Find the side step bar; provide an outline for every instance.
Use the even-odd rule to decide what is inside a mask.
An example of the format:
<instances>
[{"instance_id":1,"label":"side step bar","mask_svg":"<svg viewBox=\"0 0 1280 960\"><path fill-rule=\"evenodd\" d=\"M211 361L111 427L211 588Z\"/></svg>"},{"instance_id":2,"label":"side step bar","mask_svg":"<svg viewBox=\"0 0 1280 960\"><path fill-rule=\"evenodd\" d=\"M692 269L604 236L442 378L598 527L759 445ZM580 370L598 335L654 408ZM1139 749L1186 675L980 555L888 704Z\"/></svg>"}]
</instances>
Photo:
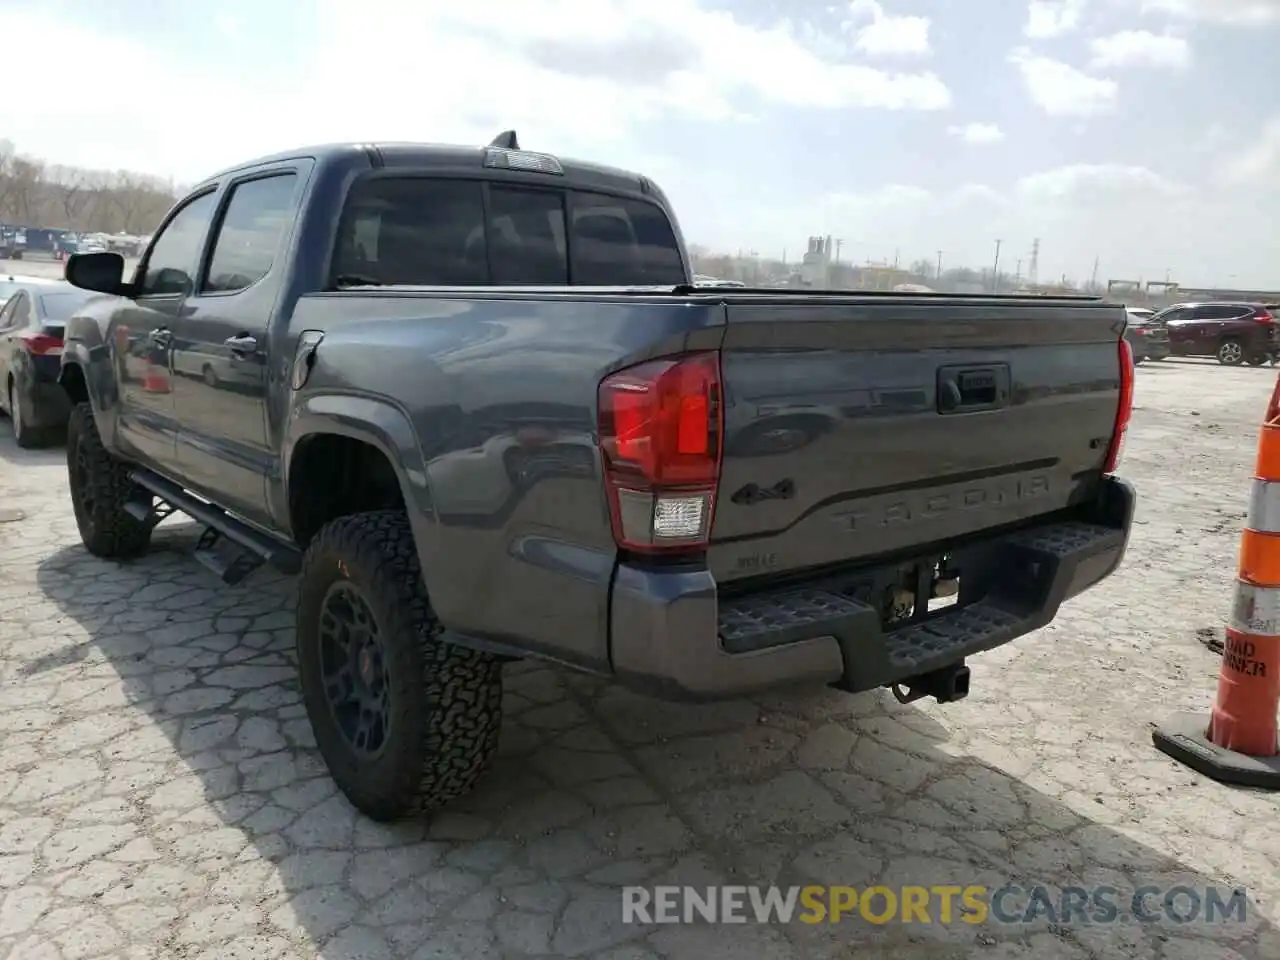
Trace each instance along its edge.
<instances>
[{"instance_id":1,"label":"side step bar","mask_svg":"<svg viewBox=\"0 0 1280 960\"><path fill-rule=\"evenodd\" d=\"M154 526L177 509L206 527L196 548L195 559L214 573L227 585L238 583L265 563L285 573L296 573L301 566L301 554L296 549L254 529L222 509L193 496L174 483L146 469L136 469L130 473L130 480L149 492L161 502L130 501L125 508L130 515L142 522Z\"/></svg>"}]
</instances>

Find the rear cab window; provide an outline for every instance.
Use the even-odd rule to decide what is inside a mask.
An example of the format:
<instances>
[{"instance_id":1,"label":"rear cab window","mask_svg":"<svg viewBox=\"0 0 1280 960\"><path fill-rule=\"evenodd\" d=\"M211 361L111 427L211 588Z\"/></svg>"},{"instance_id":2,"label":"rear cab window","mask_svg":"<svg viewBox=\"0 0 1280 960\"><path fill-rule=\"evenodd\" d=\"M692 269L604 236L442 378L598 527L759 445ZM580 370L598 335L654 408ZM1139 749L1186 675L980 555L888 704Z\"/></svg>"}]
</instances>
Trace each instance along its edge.
<instances>
[{"instance_id":1,"label":"rear cab window","mask_svg":"<svg viewBox=\"0 0 1280 960\"><path fill-rule=\"evenodd\" d=\"M674 231L662 207L650 202L588 191L477 180L401 176L372 178L354 186L340 222L331 279L336 285L387 284L435 286L500 285L668 286L686 282L684 268Z\"/></svg>"}]
</instances>

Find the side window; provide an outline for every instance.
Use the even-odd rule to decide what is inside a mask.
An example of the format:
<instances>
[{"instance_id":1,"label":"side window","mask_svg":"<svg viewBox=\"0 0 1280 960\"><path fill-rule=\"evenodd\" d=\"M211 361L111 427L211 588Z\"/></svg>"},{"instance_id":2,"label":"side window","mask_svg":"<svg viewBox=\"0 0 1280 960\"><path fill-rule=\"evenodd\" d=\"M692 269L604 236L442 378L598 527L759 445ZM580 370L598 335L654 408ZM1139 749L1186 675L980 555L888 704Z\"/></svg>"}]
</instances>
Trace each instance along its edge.
<instances>
[{"instance_id":1,"label":"side window","mask_svg":"<svg viewBox=\"0 0 1280 960\"><path fill-rule=\"evenodd\" d=\"M202 293L228 293L243 290L262 279L270 270L281 238L293 212L293 199L297 181L297 174L289 173L242 182L233 188L219 227Z\"/></svg>"},{"instance_id":2,"label":"side window","mask_svg":"<svg viewBox=\"0 0 1280 960\"><path fill-rule=\"evenodd\" d=\"M19 294L14 294L9 299L0 309L0 332L10 329L13 323L14 310Z\"/></svg>"},{"instance_id":3,"label":"side window","mask_svg":"<svg viewBox=\"0 0 1280 960\"><path fill-rule=\"evenodd\" d=\"M1209 320L1225 320L1238 319L1247 315L1249 311L1245 308L1237 305L1223 304L1212 304L1196 308L1195 314L1196 319Z\"/></svg>"},{"instance_id":4,"label":"side window","mask_svg":"<svg viewBox=\"0 0 1280 960\"><path fill-rule=\"evenodd\" d=\"M31 297L25 291L21 291L13 297L11 305L12 311L9 317L11 329L26 329L33 321L33 314Z\"/></svg>"},{"instance_id":5,"label":"side window","mask_svg":"<svg viewBox=\"0 0 1280 960\"><path fill-rule=\"evenodd\" d=\"M571 236L573 283L584 285L673 285L684 282L686 278L674 232L666 215L656 204L584 192L573 192L571 201L572 219Z\"/></svg>"},{"instance_id":6,"label":"side window","mask_svg":"<svg viewBox=\"0 0 1280 960\"><path fill-rule=\"evenodd\" d=\"M567 285L569 281L565 236L564 193L532 190L490 185L490 218L488 226L489 252L493 283L517 285Z\"/></svg>"},{"instance_id":7,"label":"side window","mask_svg":"<svg viewBox=\"0 0 1280 960\"><path fill-rule=\"evenodd\" d=\"M357 185L349 198L340 223L331 279L336 282L423 285L475 285L489 282L481 182L475 181L404 177L371 179Z\"/></svg>"},{"instance_id":8,"label":"side window","mask_svg":"<svg viewBox=\"0 0 1280 960\"><path fill-rule=\"evenodd\" d=\"M196 269L196 262L214 210L215 193L211 191L190 201L171 219L157 236L149 252L139 284L138 296L182 294L190 290L191 272Z\"/></svg>"},{"instance_id":9,"label":"side window","mask_svg":"<svg viewBox=\"0 0 1280 960\"><path fill-rule=\"evenodd\" d=\"M1176 308L1158 314L1160 321L1164 323L1186 320L1191 318L1191 311L1187 308Z\"/></svg>"}]
</instances>

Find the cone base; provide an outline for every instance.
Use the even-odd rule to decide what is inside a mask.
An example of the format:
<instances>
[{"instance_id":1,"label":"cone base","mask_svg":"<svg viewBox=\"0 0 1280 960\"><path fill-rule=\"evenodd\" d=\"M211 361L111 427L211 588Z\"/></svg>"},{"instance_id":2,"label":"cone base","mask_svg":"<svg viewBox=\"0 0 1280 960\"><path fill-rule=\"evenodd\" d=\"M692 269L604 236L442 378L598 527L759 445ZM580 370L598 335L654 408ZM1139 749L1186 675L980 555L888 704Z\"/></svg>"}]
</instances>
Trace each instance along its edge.
<instances>
[{"instance_id":1,"label":"cone base","mask_svg":"<svg viewBox=\"0 0 1280 960\"><path fill-rule=\"evenodd\" d=\"M1252 757L1222 748L1214 744L1205 736L1209 723L1208 715L1181 713L1173 716L1152 731L1152 742L1157 749L1194 770L1216 781L1226 784L1272 790L1280 790L1280 756L1268 757Z\"/></svg>"}]
</instances>

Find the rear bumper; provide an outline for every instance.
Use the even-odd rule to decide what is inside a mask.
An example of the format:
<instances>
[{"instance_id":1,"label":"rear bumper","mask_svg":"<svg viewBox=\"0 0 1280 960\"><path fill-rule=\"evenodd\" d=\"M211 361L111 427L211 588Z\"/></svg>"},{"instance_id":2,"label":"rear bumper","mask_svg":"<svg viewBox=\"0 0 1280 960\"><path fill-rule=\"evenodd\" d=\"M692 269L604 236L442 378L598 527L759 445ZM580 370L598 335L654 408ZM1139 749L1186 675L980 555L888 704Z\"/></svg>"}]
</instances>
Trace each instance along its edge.
<instances>
[{"instance_id":1,"label":"rear bumper","mask_svg":"<svg viewBox=\"0 0 1280 960\"><path fill-rule=\"evenodd\" d=\"M1148 342L1144 343L1137 349L1138 357L1142 359L1161 360L1171 356L1171 350L1168 342Z\"/></svg>"},{"instance_id":2,"label":"rear bumper","mask_svg":"<svg viewBox=\"0 0 1280 960\"><path fill-rule=\"evenodd\" d=\"M1063 602L1105 579L1121 564L1127 546L1136 497L1130 483L1109 477L1103 481L1097 505L1085 516L991 537L958 552L962 591L958 603L921 621L884 630L878 609L858 597L862 574L843 575L722 601L709 572L660 572L623 565L618 571L611 600L611 662L617 678L659 696L682 700L722 699L789 685L832 684L854 692L902 682L1002 645L1051 622Z\"/></svg>"},{"instance_id":3,"label":"rear bumper","mask_svg":"<svg viewBox=\"0 0 1280 960\"><path fill-rule=\"evenodd\" d=\"M71 404L67 393L59 384L42 381L27 384L18 401L23 404L22 411L24 423L32 429L42 429L64 426L69 419Z\"/></svg>"}]
</instances>

